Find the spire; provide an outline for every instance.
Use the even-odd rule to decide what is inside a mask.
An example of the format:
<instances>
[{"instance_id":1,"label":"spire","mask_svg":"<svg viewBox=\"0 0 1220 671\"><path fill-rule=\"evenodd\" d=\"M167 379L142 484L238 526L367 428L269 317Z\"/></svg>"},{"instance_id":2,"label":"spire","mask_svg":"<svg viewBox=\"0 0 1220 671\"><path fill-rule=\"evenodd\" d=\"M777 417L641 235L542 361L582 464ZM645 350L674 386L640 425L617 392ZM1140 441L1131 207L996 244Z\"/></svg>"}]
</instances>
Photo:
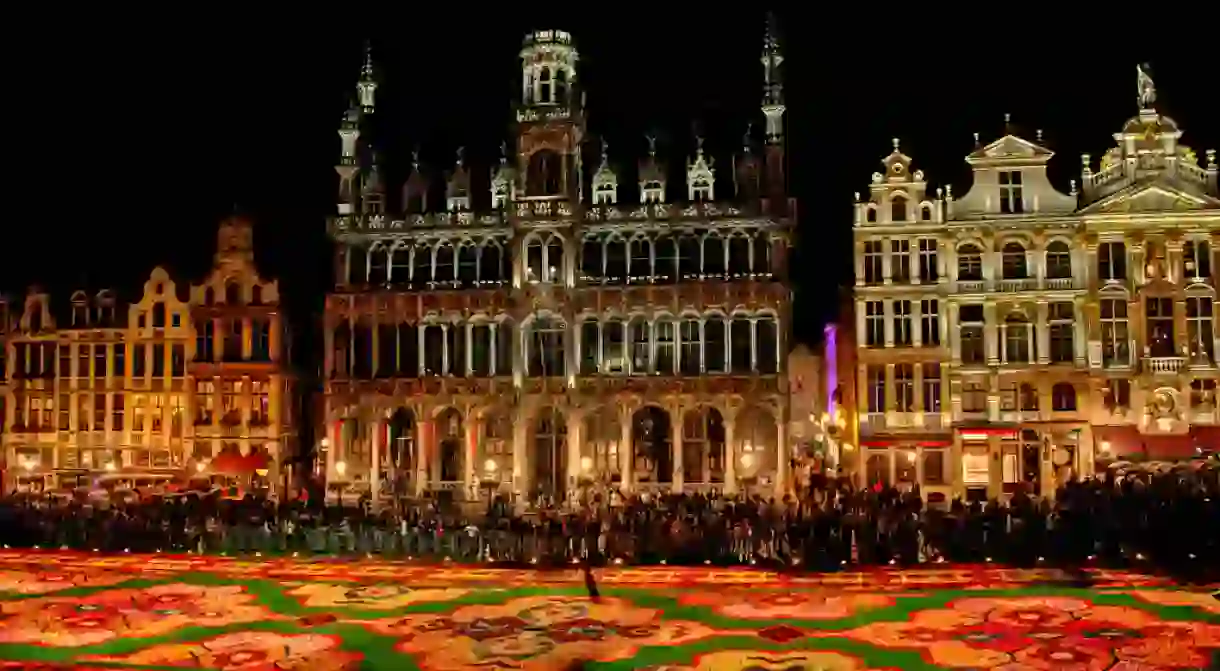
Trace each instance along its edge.
<instances>
[{"instance_id":1,"label":"spire","mask_svg":"<svg viewBox=\"0 0 1220 671\"><path fill-rule=\"evenodd\" d=\"M782 82L780 69L784 60L777 38L777 23L773 14L768 14L761 60L764 67L764 91L762 103L762 110L768 121L767 130L768 143L778 143L782 135L782 119L785 108Z\"/></svg>"},{"instance_id":2,"label":"spire","mask_svg":"<svg viewBox=\"0 0 1220 671\"><path fill-rule=\"evenodd\" d=\"M641 203L664 203L666 186L666 176L665 169L657 159L656 136L651 134L645 137L648 143L648 156L640 162L638 175L639 179Z\"/></svg>"},{"instance_id":3,"label":"spire","mask_svg":"<svg viewBox=\"0 0 1220 671\"><path fill-rule=\"evenodd\" d=\"M783 130L785 109L781 71L783 59L778 40L777 22L773 14L768 14L761 61L764 67L764 93L761 107L766 123L766 155L765 190L774 212L786 211L787 205L786 173Z\"/></svg>"},{"instance_id":4,"label":"spire","mask_svg":"<svg viewBox=\"0 0 1220 671\"><path fill-rule=\"evenodd\" d=\"M715 173L711 162L704 155L704 138L700 135L695 135L696 151L694 160L688 162L687 173L688 199L693 202L711 202L714 198L714 191Z\"/></svg>"},{"instance_id":5,"label":"spire","mask_svg":"<svg viewBox=\"0 0 1220 671\"><path fill-rule=\"evenodd\" d=\"M364 113L371 114L375 112L375 93L378 86L375 76L370 42L366 40L364 46L364 58L357 87L361 108Z\"/></svg>"},{"instance_id":6,"label":"spire","mask_svg":"<svg viewBox=\"0 0 1220 671\"><path fill-rule=\"evenodd\" d=\"M359 170L359 161L357 153L362 114L359 106L352 100L340 123L338 131L341 141L341 153L339 163L334 167L339 176L337 207L338 215L353 214L357 197L355 186L355 178Z\"/></svg>"}]
</instances>

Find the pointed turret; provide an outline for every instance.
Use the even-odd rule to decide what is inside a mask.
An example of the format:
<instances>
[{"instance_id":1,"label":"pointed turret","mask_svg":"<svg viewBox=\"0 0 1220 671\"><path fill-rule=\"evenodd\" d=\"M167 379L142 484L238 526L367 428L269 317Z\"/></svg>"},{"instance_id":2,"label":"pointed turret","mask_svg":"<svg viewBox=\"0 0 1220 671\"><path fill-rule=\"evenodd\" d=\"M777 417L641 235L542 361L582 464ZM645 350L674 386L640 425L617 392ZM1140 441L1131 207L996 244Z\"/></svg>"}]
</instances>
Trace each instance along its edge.
<instances>
[{"instance_id":1,"label":"pointed turret","mask_svg":"<svg viewBox=\"0 0 1220 671\"><path fill-rule=\"evenodd\" d=\"M421 166L418 148L412 152L411 172L403 187L402 196L402 206L405 213L412 214L421 214L427 212L430 183Z\"/></svg>"},{"instance_id":2,"label":"pointed turret","mask_svg":"<svg viewBox=\"0 0 1220 671\"><path fill-rule=\"evenodd\" d=\"M515 197L515 188L517 176L517 172L509 160L509 154L507 142L503 142L501 146L501 156L499 166L491 173L491 187L492 207L498 209L505 208Z\"/></svg>"},{"instance_id":3,"label":"pointed turret","mask_svg":"<svg viewBox=\"0 0 1220 671\"><path fill-rule=\"evenodd\" d=\"M689 160L687 166L687 175L688 197L691 202L709 202L714 200L714 191L715 173L712 164L715 162L704 155L704 139L700 136L696 136L696 153L693 160Z\"/></svg>"},{"instance_id":4,"label":"pointed turret","mask_svg":"<svg viewBox=\"0 0 1220 671\"><path fill-rule=\"evenodd\" d=\"M373 151L370 158L370 164L364 175L364 181L362 191L362 211L367 214L384 214L385 200L385 191L384 184L381 174L380 157L378 153Z\"/></svg>"},{"instance_id":5,"label":"pointed turret","mask_svg":"<svg viewBox=\"0 0 1220 671\"><path fill-rule=\"evenodd\" d=\"M599 167L594 174L592 180L593 200L595 204L605 204L612 205L617 203L618 176L608 162L608 145L604 138L601 142L601 151Z\"/></svg>"},{"instance_id":6,"label":"pointed turret","mask_svg":"<svg viewBox=\"0 0 1220 671\"><path fill-rule=\"evenodd\" d=\"M647 137L648 147L648 156L639 164L639 179L641 203L664 203L666 190L666 175L664 166L657 160L656 143L656 137L651 135Z\"/></svg>"},{"instance_id":7,"label":"pointed turret","mask_svg":"<svg viewBox=\"0 0 1220 671\"><path fill-rule=\"evenodd\" d=\"M734 169L733 174L735 191L737 199L741 201L748 201L760 197L761 173L761 164L758 156L753 149L752 124L747 126L747 129L742 139L742 147L740 155L734 161Z\"/></svg>"},{"instance_id":8,"label":"pointed turret","mask_svg":"<svg viewBox=\"0 0 1220 671\"><path fill-rule=\"evenodd\" d=\"M458 148L457 156L454 169L448 180L446 191L447 205L448 210L452 212L461 211L467 211L471 210L470 181L464 158L464 148Z\"/></svg>"}]
</instances>

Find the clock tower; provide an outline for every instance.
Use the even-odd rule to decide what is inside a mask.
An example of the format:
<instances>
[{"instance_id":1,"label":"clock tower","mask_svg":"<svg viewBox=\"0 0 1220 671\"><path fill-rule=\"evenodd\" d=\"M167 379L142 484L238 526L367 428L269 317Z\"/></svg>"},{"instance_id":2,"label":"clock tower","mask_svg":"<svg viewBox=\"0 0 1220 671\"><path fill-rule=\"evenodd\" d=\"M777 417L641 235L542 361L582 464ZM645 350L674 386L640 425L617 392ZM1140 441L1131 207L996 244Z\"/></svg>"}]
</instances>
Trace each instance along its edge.
<instances>
[{"instance_id":1,"label":"clock tower","mask_svg":"<svg viewBox=\"0 0 1220 671\"><path fill-rule=\"evenodd\" d=\"M581 149L584 133L583 99L578 90L576 79L577 52L569 33L556 29L531 32L526 38L520 54L522 65L522 85L521 100L516 112L519 179L518 198L578 201L580 192Z\"/></svg>"}]
</instances>

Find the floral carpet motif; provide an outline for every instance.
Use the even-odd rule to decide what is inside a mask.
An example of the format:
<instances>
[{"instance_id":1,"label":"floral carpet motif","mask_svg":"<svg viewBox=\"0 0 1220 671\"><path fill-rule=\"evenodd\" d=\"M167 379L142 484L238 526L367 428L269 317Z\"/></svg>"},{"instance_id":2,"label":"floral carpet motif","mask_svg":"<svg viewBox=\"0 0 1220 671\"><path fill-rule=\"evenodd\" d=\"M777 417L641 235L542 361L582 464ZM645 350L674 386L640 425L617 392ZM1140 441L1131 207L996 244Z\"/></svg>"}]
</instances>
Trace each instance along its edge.
<instances>
[{"instance_id":1,"label":"floral carpet motif","mask_svg":"<svg viewBox=\"0 0 1220 671\"><path fill-rule=\"evenodd\" d=\"M1165 620L1139 608L1100 605L1081 598L1031 597L964 598L950 602L945 608L916 611L907 621L877 622L843 632L843 636L882 648L920 649L931 663L942 667L980 669L1133 670L1207 668L1220 648L1220 624L1200 622Z\"/></svg>"},{"instance_id":2,"label":"floral carpet motif","mask_svg":"<svg viewBox=\"0 0 1220 671\"><path fill-rule=\"evenodd\" d=\"M230 671L352 671L362 669L417 671L561 671L580 663L586 669L672 671L876 671L941 669L1138 671L1220 668L1220 603L1207 590L1179 586L1164 578L1101 570L1089 573L1095 587L1082 588L1080 579L1053 571L970 566L825 574L665 567L596 570L600 596L591 598L579 570L525 571L450 565L435 567L374 560L361 561L85 554L0 551L0 670L197 668Z\"/></svg>"}]
</instances>

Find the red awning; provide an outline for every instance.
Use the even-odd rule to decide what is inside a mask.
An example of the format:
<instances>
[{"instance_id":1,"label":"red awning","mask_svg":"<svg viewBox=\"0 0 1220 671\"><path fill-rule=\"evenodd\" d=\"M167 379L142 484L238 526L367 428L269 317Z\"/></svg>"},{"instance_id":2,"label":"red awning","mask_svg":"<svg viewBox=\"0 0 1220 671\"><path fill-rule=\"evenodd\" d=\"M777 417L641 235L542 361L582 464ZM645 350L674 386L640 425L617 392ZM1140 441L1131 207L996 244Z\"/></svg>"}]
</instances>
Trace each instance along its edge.
<instances>
[{"instance_id":1,"label":"red awning","mask_svg":"<svg viewBox=\"0 0 1220 671\"><path fill-rule=\"evenodd\" d=\"M1109 443L1109 453L1118 458L1142 457L1155 460L1176 460L1193 458L1197 455L1196 446L1206 448L1216 443L1218 436L1214 433L1205 433L1204 430L1214 430L1218 427L1194 427L1191 433L1174 435L1152 434L1141 434L1136 426L1093 426L1094 437L1099 446L1102 440Z\"/></svg>"},{"instance_id":2,"label":"red awning","mask_svg":"<svg viewBox=\"0 0 1220 671\"><path fill-rule=\"evenodd\" d=\"M236 475L246 475L269 468L269 458L265 452L259 450L244 456L234 451L222 452L209 463L209 470L213 473Z\"/></svg>"}]
</instances>

